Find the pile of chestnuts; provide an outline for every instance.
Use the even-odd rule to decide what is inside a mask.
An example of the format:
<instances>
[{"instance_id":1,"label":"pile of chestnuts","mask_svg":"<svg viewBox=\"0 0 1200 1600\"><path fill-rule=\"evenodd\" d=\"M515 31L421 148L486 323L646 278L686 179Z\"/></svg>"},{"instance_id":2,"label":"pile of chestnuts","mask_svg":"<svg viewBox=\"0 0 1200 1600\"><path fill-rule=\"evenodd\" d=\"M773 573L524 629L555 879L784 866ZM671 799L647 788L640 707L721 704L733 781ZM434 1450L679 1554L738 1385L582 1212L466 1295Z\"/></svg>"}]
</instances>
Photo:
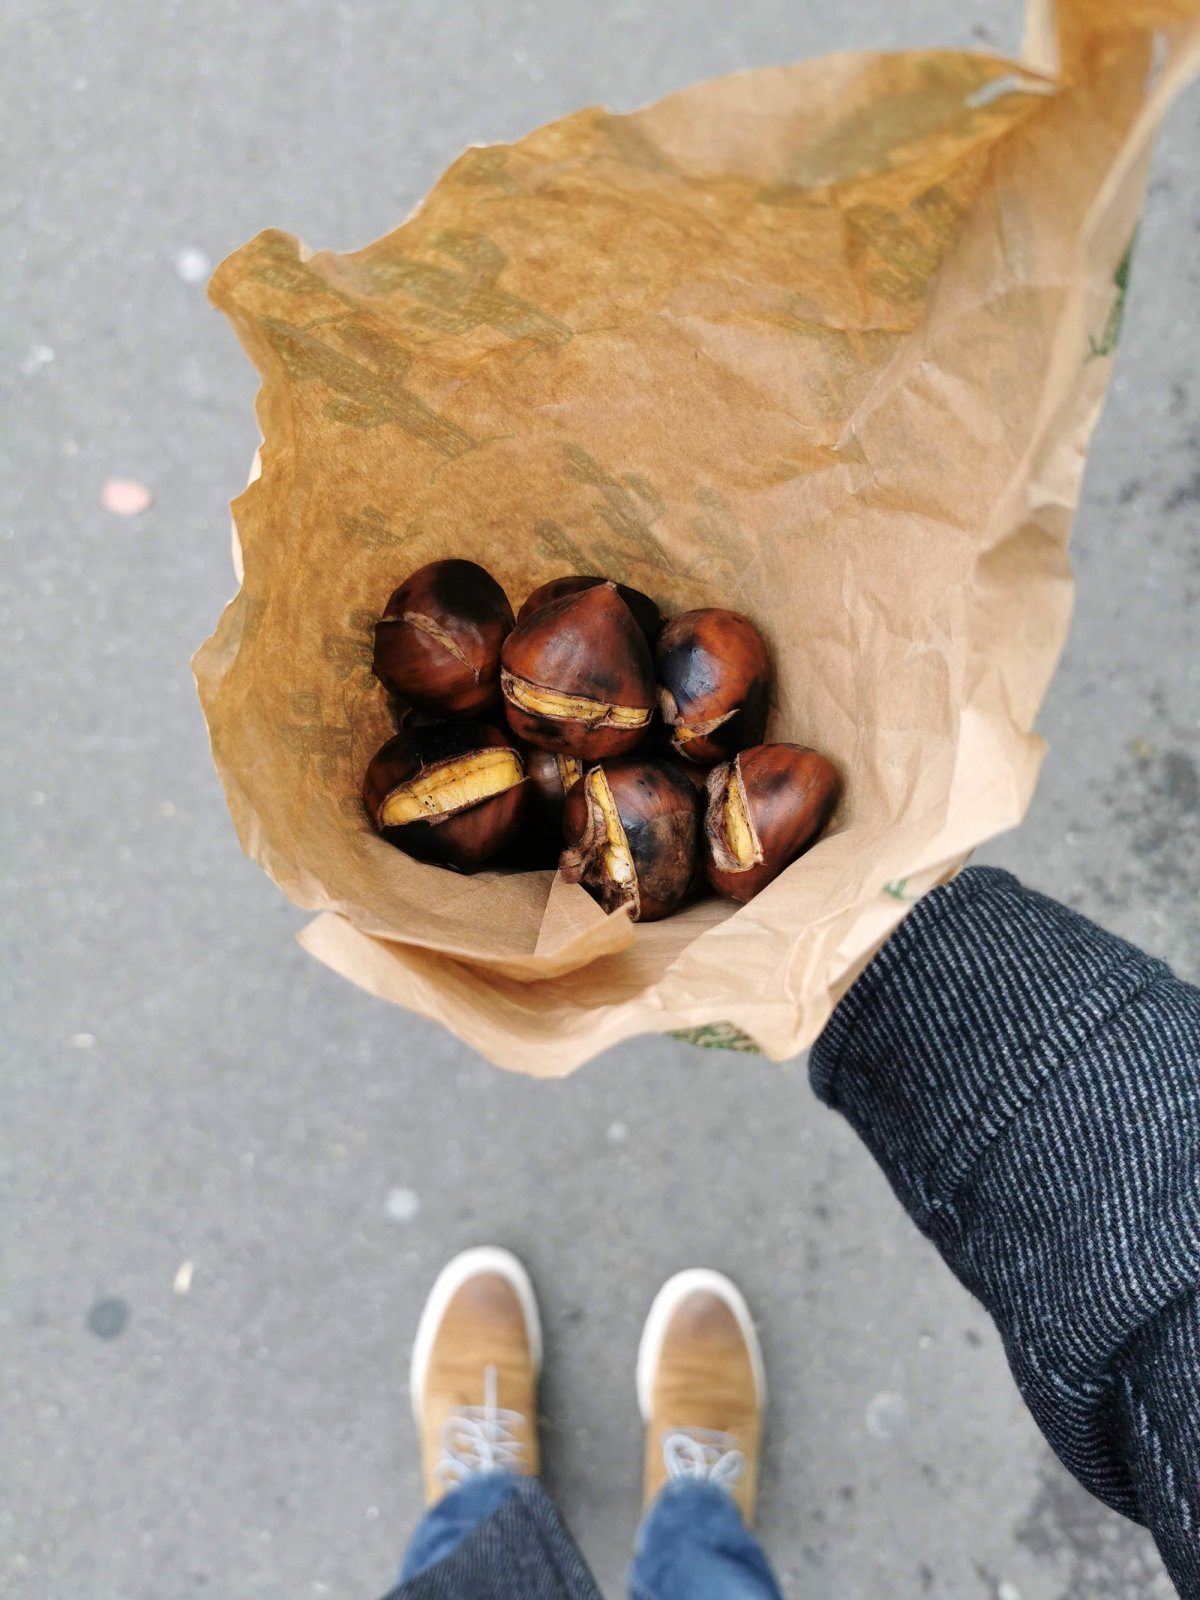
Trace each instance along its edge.
<instances>
[{"instance_id":1,"label":"pile of chestnuts","mask_svg":"<svg viewBox=\"0 0 1200 1600\"><path fill-rule=\"evenodd\" d=\"M418 859L467 872L492 864L557 864L567 880L583 884L607 911L628 907L633 920L651 921L671 913L707 886L742 903L758 893L818 838L838 802L841 781L832 763L814 750L791 744L765 744L772 667L764 639L747 617L718 607L687 612L666 623L655 603L640 591L593 576L559 577L534 590L515 617L501 585L475 562L448 558L423 566L396 589L375 629L373 671L404 709L400 731L377 752L366 773L362 795L372 823L386 840Z\"/></svg>"}]
</instances>

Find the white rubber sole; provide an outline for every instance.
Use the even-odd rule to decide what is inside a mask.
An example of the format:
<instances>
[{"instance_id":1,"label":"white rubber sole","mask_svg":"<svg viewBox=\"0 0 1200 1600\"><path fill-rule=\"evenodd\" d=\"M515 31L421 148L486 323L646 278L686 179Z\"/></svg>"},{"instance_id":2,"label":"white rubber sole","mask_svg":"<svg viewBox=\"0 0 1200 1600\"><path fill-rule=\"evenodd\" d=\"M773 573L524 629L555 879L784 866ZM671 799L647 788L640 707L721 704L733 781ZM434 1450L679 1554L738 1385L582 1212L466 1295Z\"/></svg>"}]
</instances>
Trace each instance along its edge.
<instances>
[{"instance_id":1,"label":"white rubber sole","mask_svg":"<svg viewBox=\"0 0 1200 1600\"><path fill-rule=\"evenodd\" d=\"M735 1317L748 1349L760 1408L766 1401L765 1370L760 1342L749 1308L742 1294L729 1278L715 1271L697 1268L683 1271L672 1277L657 1294L648 1314L639 1345L637 1365L637 1392L639 1408L644 1422L650 1422L654 1379L658 1368L667 1327L678 1306L692 1294L699 1291L713 1295L723 1301Z\"/></svg>"},{"instance_id":2,"label":"white rubber sole","mask_svg":"<svg viewBox=\"0 0 1200 1600\"><path fill-rule=\"evenodd\" d=\"M484 1246L466 1250L451 1260L440 1273L428 1297L419 1322L414 1342L410 1368L410 1393L414 1417L419 1427L421 1420L421 1401L434 1345L448 1306L462 1285L473 1277L488 1274L500 1276L511 1286L520 1305L531 1350L535 1375L540 1375L543 1355L542 1327L535 1292L527 1271L515 1255L500 1247Z\"/></svg>"}]
</instances>

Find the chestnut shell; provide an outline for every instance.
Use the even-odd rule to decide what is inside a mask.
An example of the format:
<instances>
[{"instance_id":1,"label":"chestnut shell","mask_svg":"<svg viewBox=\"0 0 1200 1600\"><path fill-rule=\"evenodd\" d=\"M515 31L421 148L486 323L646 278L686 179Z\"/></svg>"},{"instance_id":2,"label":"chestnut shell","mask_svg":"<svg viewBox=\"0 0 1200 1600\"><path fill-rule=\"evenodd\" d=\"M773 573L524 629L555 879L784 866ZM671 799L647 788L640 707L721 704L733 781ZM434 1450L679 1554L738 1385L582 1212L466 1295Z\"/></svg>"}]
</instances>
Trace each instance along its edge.
<instances>
[{"instance_id":1,"label":"chestnut shell","mask_svg":"<svg viewBox=\"0 0 1200 1600\"><path fill-rule=\"evenodd\" d=\"M531 745L523 752L525 767L532 795L541 809L557 823L560 819L564 801L567 793L583 776L581 766L572 782L565 782L560 763L575 759Z\"/></svg>"},{"instance_id":2,"label":"chestnut shell","mask_svg":"<svg viewBox=\"0 0 1200 1600\"><path fill-rule=\"evenodd\" d=\"M433 562L419 569L394 591L375 630L373 671L387 689L415 706L444 715L475 716L498 702L500 650L514 623L513 611L501 586L484 568L468 560L450 559Z\"/></svg>"},{"instance_id":3,"label":"chestnut shell","mask_svg":"<svg viewBox=\"0 0 1200 1600\"><path fill-rule=\"evenodd\" d=\"M760 742L766 730L772 674L766 643L753 623L737 612L718 607L685 612L666 625L656 647L656 671L660 689L659 701L663 719L672 731L672 746L681 755L710 766ZM699 730L696 737L679 742L673 732L676 723Z\"/></svg>"},{"instance_id":4,"label":"chestnut shell","mask_svg":"<svg viewBox=\"0 0 1200 1600\"><path fill-rule=\"evenodd\" d=\"M577 697L600 704L653 712L656 699L652 659L642 631L612 584L605 582L564 596L538 607L506 637L500 657L504 671L534 687L555 694ZM635 747L645 735L646 726L595 725L578 718L545 715L517 706L506 692L504 699L507 722L518 737L540 748L562 752L589 761L625 753Z\"/></svg>"},{"instance_id":5,"label":"chestnut shell","mask_svg":"<svg viewBox=\"0 0 1200 1600\"><path fill-rule=\"evenodd\" d=\"M831 817L841 794L841 779L831 760L811 748L790 744L764 744L738 754L733 761L714 768L709 775L704 847L706 872L713 889L744 903L755 896L816 841ZM721 850L719 841L723 838L725 794L730 774L736 764L741 777L746 811L761 848L762 860L746 869L731 869L726 863L729 853Z\"/></svg>"},{"instance_id":6,"label":"chestnut shell","mask_svg":"<svg viewBox=\"0 0 1200 1600\"><path fill-rule=\"evenodd\" d=\"M609 912L631 902L633 921L656 921L677 909L692 887L698 846L699 800L691 783L673 762L627 758L601 764L630 851L637 880L636 893L613 881L605 870L603 851L607 836L594 815L585 780L572 788L563 807L563 827L567 845L559 867L567 881L582 883Z\"/></svg>"},{"instance_id":7,"label":"chestnut shell","mask_svg":"<svg viewBox=\"0 0 1200 1600\"><path fill-rule=\"evenodd\" d=\"M550 580L540 586L529 595L517 614L518 625L540 607L565 596L598 586L610 581L600 576L586 575L572 575ZM627 585L615 583L616 592L630 610L652 649L664 624L664 619L656 603L644 593Z\"/></svg>"},{"instance_id":8,"label":"chestnut shell","mask_svg":"<svg viewBox=\"0 0 1200 1600\"><path fill-rule=\"evenodd\" d=\"M434 820L417 820L398 827L381 827L378 820L385 800L393 790L432 768L468 757L474 752L488 747L515 748L502 730L486 724L459 722L406 728L385 743L369 764L364 778L363 801L372 822L385 840L417 859L470 874L507 846L517 834L526 804L528 784L524 781L450 815Z\"/></svg>"}]
</instances>

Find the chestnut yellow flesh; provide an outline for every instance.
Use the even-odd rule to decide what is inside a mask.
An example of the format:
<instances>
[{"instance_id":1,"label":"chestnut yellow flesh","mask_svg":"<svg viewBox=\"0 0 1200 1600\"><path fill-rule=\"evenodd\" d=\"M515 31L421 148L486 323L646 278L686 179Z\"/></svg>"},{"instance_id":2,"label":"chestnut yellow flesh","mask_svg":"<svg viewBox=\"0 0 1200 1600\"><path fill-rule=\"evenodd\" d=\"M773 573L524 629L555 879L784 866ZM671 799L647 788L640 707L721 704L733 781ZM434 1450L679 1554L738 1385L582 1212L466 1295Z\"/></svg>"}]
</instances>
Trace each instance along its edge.
<instances>
[{"instance_id":1,"label":"chestnut yellow flesh","mask_svg":"<svg viewBox=\"0 0 1200 1600\"><path fill-rule=\"evenodd\" d=\"M557 754L555 758L564 795L584 776L584 765L580 760L572 756Z\"/></svg>"},{"instance_id":2,"label":"chestnut yellow flesh","mask_svg":"<svg viewBox=\"0 0 1200 1600\"><path fill-rule=\"evenodd\" d=\"M763 860L762 850L749 816L744 788L738 765L736 761L732 763L724 801L724 823L725 843L738 869L747 869Z\"/></svg>"},{"instance_id":3,"label":"chestnut yellow flesh","mask_svg":"<svg viewBox=\"0 0 1200 1600\"><path fill-rule=\"evenodd\" d=\"M635 885L636 869L625 832L605 774L601 768L596 768L589 775L586 781L589 800L597 808L605 828L605 844L603 848L605 868L612 881L624 887Z\"/></svg>"},{"instance_id":4,"label":"chestnut yellow flesh","mask_svg":"<svg viewBox=\"0 0 1200 1600\"><path fill-rule=\"evenodd\" d=\"M671 718L664 709L664 718L671 726L672 737L676 745L680 747L692 740L704 738L729 721L738 713L734 710L702 723L686 724L682 722L671 722ZM661 697L665 703L668 696L664 690Z\"/></svg>"},{"instance_id":5,"label":"chestnut yellow flesh","mask_svg":"<svg viewBox=\"0 0 1200 1600\"><path fill-rule=\"evenodd\" d=\"M503 692L513 705L531 715L558 720L577 721L589 727L607 726L636 729L647 726L652 716L652 708L639 708L608 704L585 697L562 694L532 684L505 671L502 675Z\"/></svg>"},{"instance_id":6,"label":"chestnut yellow flesh","mask_svg":"<svg viewBox=\"0 0 1200 1600\"><path fill-rule=\"evenodd\" d=\"M465 757L425 770L411 781L396 788L384 799L379 818L380 827L398 827L419 820L429 820L454 814L523 782L524 772L519 755L509 748L492 747L478 750Z\"/></svg>"}]
</instances>

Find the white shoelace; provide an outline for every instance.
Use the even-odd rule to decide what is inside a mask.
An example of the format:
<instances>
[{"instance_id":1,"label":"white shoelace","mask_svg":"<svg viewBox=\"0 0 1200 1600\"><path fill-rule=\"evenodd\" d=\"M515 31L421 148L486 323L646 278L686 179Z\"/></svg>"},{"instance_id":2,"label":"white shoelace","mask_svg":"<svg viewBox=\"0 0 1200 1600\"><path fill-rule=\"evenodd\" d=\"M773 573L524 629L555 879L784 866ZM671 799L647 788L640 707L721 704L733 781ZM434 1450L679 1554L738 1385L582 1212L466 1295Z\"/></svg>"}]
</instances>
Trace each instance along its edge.
<instances>
[{"instance_id":1,"label":"white shoelace","mask_svg":"<svg viewBox=\"0 0 1200 1600\"><path fill-rule=\"evenodd\" d=\"M700 1480L729 1491L741 1479L745 1470L745 1456L732 1436L720 1432L698 1429L677 1429L663 1437L663 1455L668 1477L674 1480Z\"/></svg>"},{"instance_id":2,"label":"white shoelace","mask_svg":"<svg viewBox=\"0 0 1200 1600\"><path fill-rule=\"evenodd\" d=\"M519 1412L497 1408L498 1387L496 1366L489 1364L484 1373L484 1405L477 1407L467 1407L450 1417L443 1426L441 1440L442 1455L437 1468L438 1475L448 1487L456 1486L472 1476L491 1471L520 1471L526 1444L515 1436L515 1430L526 1422Z\"/></svg>"}]
</instances>

